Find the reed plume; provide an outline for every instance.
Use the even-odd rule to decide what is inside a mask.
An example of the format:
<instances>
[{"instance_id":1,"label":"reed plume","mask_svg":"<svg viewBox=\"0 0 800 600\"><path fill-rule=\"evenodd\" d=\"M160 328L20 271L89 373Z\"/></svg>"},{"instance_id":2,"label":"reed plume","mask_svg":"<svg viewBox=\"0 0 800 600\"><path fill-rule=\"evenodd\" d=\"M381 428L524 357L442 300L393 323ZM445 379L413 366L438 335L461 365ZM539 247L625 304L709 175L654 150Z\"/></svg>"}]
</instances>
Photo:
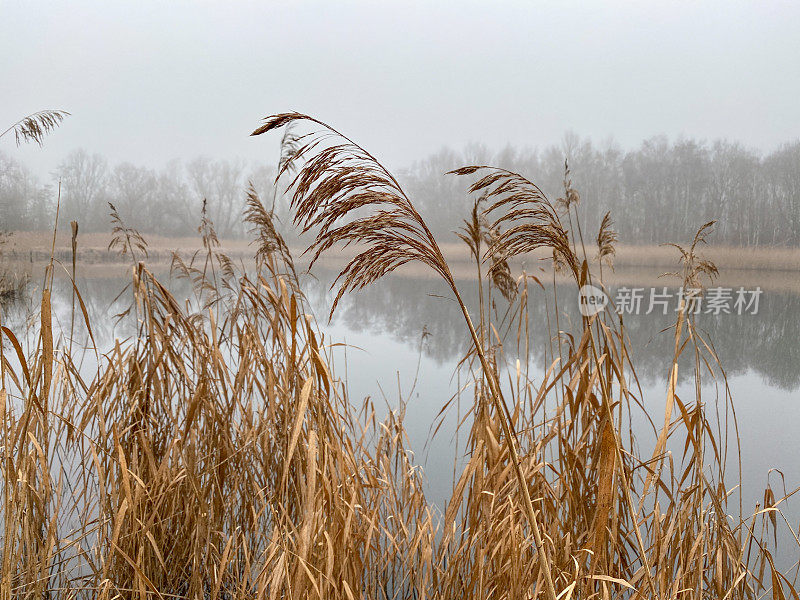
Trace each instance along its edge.
<instances>
[{"instance_id":1,"label":"reed plume","mask_svg":"<svg viewBox=\"0 0 800 600\"><path fill-rule=\"evenodd\" d=\"M613 258L616 253L616 244L618 240L618 234L612 229L613 225L609 211L604 215L596 238L597 248L597 259L601 266L604 262L613 269Z\"/></svg>"},{"instance_id":2,"label":"reed plume","mask_svg":"<svg viewBox=\"0 0 800 600\"><path fill-rule=\"evenodd\" d=\"M491 255L505 261L541 248L551 249L556 261L565 265L575 278L579 277L579 262L570 245L569 238L556 209L539 187L518 173L495 167L473 165L450 171L454 175L464 176L486 172L468 187L469 193L482 192L489 203L483 214L492 219L491 228L498 231L506 227L493 241L490 251Z\"/></svg>"},{"instance_id":3,"label":"reed plume","mask_svg":"<svg viewBox=\"0 0 800 600\"><path fill-rule=\"evenodd\" d=\"M0 138L13 132L17 146L19 146L23 143L34 142L41 146L45 137L60 125L64 118L71 114L62 110L42 110L22 118L0 134Z\"/></svg>"},{"instance_id":4,"label":"reed plume","mask_svg":"<svg viewBox=\"0 0 800 600\"><path fill-rule=\"evenodd\" d=\"M707 244L707 238L713 231L716 221L711 221L701 225L687 248L675 243L668 243L664 245L678 249L682 271L665 273L664 276L674 276L682 280L686 288L700 288L703 284L702 280L703 276L712 280L720 274L714 263L703 258L697 252L699 246Z\"/></svg>"},{"instance_id":5,"label":"reed plume","mask_svg":"<svg viewBox=\"0 0 800 600\"><path fill-rule=\"evenodd\" d=\"M334 284L338 289L331 310L332 314L345 292L362 288L409 262L417 261L427 265L447 280L452 278L436 241L422 218L395 178L367 151L331 127L311 117L297 113L285 113L270 117L251 135L259 135L295 122L306 122L322 127L322 132L297 138L299 145L289 156L279 171L276 180L302 160L303 166L289 184L295 224L305 233L314 230L316 236L308 251L313 253L312 264L326 251L338 245L344 247L352 245L362 248L341 272Z\"/></svg>"}]
</instances>

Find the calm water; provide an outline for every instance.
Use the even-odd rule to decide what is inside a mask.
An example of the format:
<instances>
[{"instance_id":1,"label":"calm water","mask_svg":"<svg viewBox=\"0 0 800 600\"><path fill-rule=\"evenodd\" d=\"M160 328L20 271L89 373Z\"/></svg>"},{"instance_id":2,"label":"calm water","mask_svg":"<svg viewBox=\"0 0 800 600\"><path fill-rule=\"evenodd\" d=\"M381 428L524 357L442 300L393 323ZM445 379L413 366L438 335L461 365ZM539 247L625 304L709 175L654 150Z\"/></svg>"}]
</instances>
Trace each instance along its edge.
<instances>
[{"instance_id":1,"label":"calm water","mask_svg":"<svg viewBox=\"0 0 800 600\"><path fill-rule=\"evenodd\" d=\"M350 297L327 329L331 338L356 346L347 352L347 376L353 397L385 396L390 406L397 406L400 389L405 396L413 389L407 405L407 423L412 444L424 462L435 499L448 497L451 481L446 475L453 468L456 410L450 410L439 433L431 440L429 433L440 409L459 389L456 365L468 348L461 312L432 281L394 278ZM779 497L784 484L776 468L784 474L787 491L800 485L800 435L800 318L800 295L763 291L757 315L697 315L697 325L712 342L727 376L738 422L743 460L743 480L745 507L761 500L768 480ZM625 321L645 406L659 426L662 420L666 394L666 378L673 347L673 331L665 330L674 324L675 314L629 315ZM546 301L553 291L534 291L530 300L534 381L541 381L545 364L549 364ZM677 394L686 404L694 401L695 393L691 362L683 366ZM724 405L724 392L706 375L702 398L712 409L717 399ZM324 284L312 288L310 297L320 316L327 315L328 303ZM635 425L641 449L649 455L654 438L642 422ZM578 307L573 286L557 286L561 306ZM569 331L579 318L576 309L560 316L560 328ZM514 360L515 339L512 334L508 358ZM462 407L470 403L471 390L463 392ZM796 522L800 514L789 505ZM430 335L422 340L423 327Z\"/></svg>"},{"instance_id":2,"label":"calm water","mask_svg":"<svg viewBox=\"0 0 800 600\"><path fill-rule=\"evenodd\" d=\"M456 367L469 346L460 312L435 280L391 277L362 292L346 297L330 324L327 319L331 298L328 288L331 273L320 272L303 286L328 341L346 344L332 353L336 374L346 380L350 396L355 403L368 396L383 410L395 409L404 403L410 446L425 469L430 497L439 507L450 494L454 463L462 458L466 427L460 433L456 425L471 401L472 391L466 388L442 417L439 410L452 398L456 398L467 379ZM745 513L752 511L769 481L778 497L800 485L800 438L797 434L800 408L800 295L764 290L757 315L698 315L697 322L713 343L727 374L737 416L743 460L743 497ZM674 313L629 316L625 320L645 405L657 424L662 421L668 367L672 349L671 331L663 331L674 322ZM127 281L103 278L79 281L100 349L131 333L124 323L114 327L109 316L119 312L120 303L113 303ZM549 363L547 321L555 317L544 308L554 292L535 289L530 298L532 359L531 376L540 382L545 363ZM61 280L54 289L54 309L63 331L69 332L70 288ZM18 332L35 307L23 299L6 310L6 323ZM635 420L634 425L642 452L649 455L654 437L643 420ZM578 307L572 286L557 286L560 306ZM681 378L678 394L686 403L694 400L694 381ZM789 566L800 556L784 534L785 550L780 563ZM579 316L576 309L560 314L560 327L568 331ZM710 382L703 387L704 401L712 406L720 391ZM786 514L797 528L800 503L793 499L786 508ZM171 286L177 297L189 295L186 281L172 281ZM508 360L515 360L514 340L507 345ZM464 290L469 291L475 283L462 281ZM682 373L691 374L691 364ZM441 423L436 436L431 433Z\"/></svg>"}]
</instances>

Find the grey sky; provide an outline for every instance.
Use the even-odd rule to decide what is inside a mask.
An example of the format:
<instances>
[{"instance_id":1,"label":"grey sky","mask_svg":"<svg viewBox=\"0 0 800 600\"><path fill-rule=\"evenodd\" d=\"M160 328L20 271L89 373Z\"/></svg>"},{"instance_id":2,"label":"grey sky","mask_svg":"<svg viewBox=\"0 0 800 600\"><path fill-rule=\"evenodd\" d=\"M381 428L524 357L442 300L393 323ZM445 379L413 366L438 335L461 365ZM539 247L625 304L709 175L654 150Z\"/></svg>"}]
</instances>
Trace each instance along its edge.
<instances>
[{"instance_id":1,"label":"grey sky","mask_svg":"<svg viewBox=\"0 0 800 600\"><path fill-rule=\"evenodd\" d=\"M624 148L656 133L707 138L726 137L766 151L800 136L800 3L756 2L563 3L303 2L31 2L0 0L0 124L5 125L39 108L64 108L74 114L42 149L26 147L14 155L44 173L70 150L80 146L114 160L125 160L157 166L170 159L206 154L216 157L240 157L276 162L276 144L247 135L265 115L292 109L312 113L346 132L396 168L448 145L456 147L478 140L497 150L506 144L539 146L559 141L567 129L600 141L612 135ZM4 138L0 150L11 151L14 141Z\"/></svg>"}]
</instances>

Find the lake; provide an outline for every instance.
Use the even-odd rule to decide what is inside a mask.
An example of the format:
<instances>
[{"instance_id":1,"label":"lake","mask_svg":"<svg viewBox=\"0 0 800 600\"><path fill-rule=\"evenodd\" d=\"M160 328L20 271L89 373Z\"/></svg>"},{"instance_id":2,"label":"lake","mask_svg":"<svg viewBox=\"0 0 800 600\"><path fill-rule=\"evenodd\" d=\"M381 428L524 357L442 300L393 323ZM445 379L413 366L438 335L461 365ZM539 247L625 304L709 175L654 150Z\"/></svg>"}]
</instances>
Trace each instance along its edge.
<instances>
[{"instance_id":1,"label":"lake","mask_svg":"<svg viewBox=\"0 0 800 600\"><path fill-rule=\"evenodd\" d=\"M339 343L331 352L336 374L345 381L351 401L358 406L367 396L383 411L403 408L410 445L425 473L429 498L440 508L451 494L454 470L462 459L469 420L461 428L457 426L472 403L472 390L464 385L472 379L457 365L470 347L461 312L435 279L400 275L390 276L366 290L346 296L329 323L327 317L332 298L329 285L335 273L324 268L315 271L315 277L304 276L303 289L328 344ZM769 482L778 498L800 485L800 437L796 432L800 412L800 294L778 289L763 289L756 314L697 314L696 325L711 340L726 373L736 412L741 449L744 513L751 514ZM625 314L625 326L641 389L641 400L658 426L662 422L666 393L666 380L673 348L674 310L657 308L649 314ZM552 298L555 291L559 299L558 327L574 332L580 323L576 286L549 282L544 290L533 284L530 289L530 377L539 382L551 360L548 321L553 328ZM127 296L118 297L128 281L117 276L78 279L100 351L132 333L132 324L107 318L123 310ZM31 286L31 294L6 307L4 324L14 331L24 331L26 319L35 313L36 284ZM58 278L54 287L53 305L58 329L69 334L72 290L65 278ZM651 453L655 436L645 419L633 415L633 427L643 456ZM722 411L725 401L724 386L704 376L703 399L711 411L717 401ZM682 367L677 393L686 403L695 400L691 363ZM800 555L787 532L780 536L786 552L779 561L789 567ZM191 289L185 280L172 279L169 286L178 299L188 298ZM517 339L513 333L504 347L506 364L515 364ZM800 515L795 498L782 507L795 528ZM729 484L736 480L735 439L730 437ZM474 298L474 281L462 280L458 286ZM75 322L76 339L86 339L83 323ZM677 453L682 452L682 439L669 447ZM498 302L498 314L503 314L503 302Z\"/></svg>"}]
</instances>

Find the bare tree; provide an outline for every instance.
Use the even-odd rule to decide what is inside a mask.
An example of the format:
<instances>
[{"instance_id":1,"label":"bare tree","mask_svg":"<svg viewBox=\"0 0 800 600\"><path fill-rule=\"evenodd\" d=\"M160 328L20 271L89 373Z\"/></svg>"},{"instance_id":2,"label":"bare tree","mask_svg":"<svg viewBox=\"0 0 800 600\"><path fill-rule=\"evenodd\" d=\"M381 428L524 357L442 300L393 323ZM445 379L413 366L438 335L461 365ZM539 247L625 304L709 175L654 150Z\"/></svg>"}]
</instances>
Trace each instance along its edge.
<instances>
[{"instance_id":1,"label":"bare tree","mask_svg":"<svg viewBox=\"0 0 800 600\"><path fill-rule=\"evenodd\" d=\"M207 157L199 157L187 165L187 174L190 188L197 198L199 206L204 198L207 202L207 208L219 237L229 237L243 234L242 213L244 207L245 173L245 165L243 161L213 160Z\"/></svg>"},{"instance_id":2,"label":"bare tree","mask_svg":"<svg viewBox=\"0 0 800 600\"><path fill-rule=\"evenodd\" d=\"M105 229L108 222L106 216L107 189L109 176L107 161L98 154L90 154L82 149L71 152L54 173L54 181L61 181L62 207L65 224L72 220L78 221L81 227L87 230Z\"/></svg>"}]
</instances>

